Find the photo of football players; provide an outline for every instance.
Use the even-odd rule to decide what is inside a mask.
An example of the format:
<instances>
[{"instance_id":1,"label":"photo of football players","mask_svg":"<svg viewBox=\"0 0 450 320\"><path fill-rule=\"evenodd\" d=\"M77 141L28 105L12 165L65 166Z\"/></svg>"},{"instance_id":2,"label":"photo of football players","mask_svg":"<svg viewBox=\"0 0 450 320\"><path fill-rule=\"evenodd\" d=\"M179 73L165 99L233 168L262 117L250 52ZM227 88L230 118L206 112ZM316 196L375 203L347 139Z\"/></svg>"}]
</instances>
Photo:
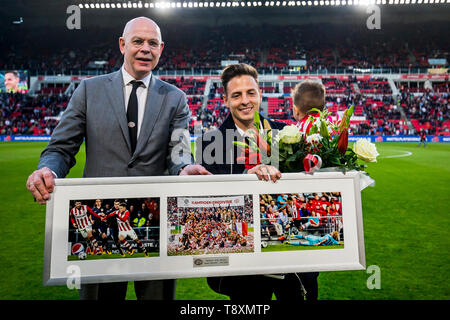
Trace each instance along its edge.
<instances>
[{"instance_id":1,"label":"photo of football players","mask_svg":"<svg viewBox=\"0 0 450 320\"><path fill-rule=\"evenodd\" d=\"M168 197L168 228L170 231L168 234L168 255L191 255L225 253L241 253L254 251L253 220L253 200L251 195L238 196L204 197Z\"/></svg>"},{"instance_id":2,"label":"photo of football players","mask_svg":"<svg viewBox=\"0 0 450 320\"><path fill-rule=\"evenodd\" d=\"M285 241L284 244L294 245L301 246L318 246L337 245L341 245L338 241L338 236L339 238L338 232L334 231L329 234L327 234L321 237L312 235L307 235L305 236L301 234L295 235L293 235L293 237L298 239L307 240L305 241Z\"/></svg>"},{"instance_id":3,"label":"photo of football players","mask_svg":"<svg viewBox=\"0 0 450 320\"><path fill-rule=\"evenodd\" d=\"M93 235L92 228L93 223L92 216L102 220L102 217L93 211L90 207L86 205L82 205L82 201L75 201L74 207L70 211L70 219L72 224L74 228L78 229L78 230L89 246L91 254L101 254L97 241Z\"/></svg>"},{"instance_id":4,"label":"photo of football players","mask_svg":"<svg viewBox=\"0 0 450 320\"><path fill-rule=\"evenodd\" d=\"M98 218L94 216L92 217L93 223L93 233L96 238L98 243L100 243L100 244L99 248L102 254L106 252L107 246L107 227L106 223L102 218ZM96 199L95 204L92 208L93 211L99 215L99 216L104 217L105 213L106 213L105 209L102 205L102 200L100 199Z\"/></svg>"},{"instance_id":5,"label":"photo of football players","mask_svg":"<svg viewBox=\"0 0 450 320\"><path fill-rule=\"evenodd\" d=\"M143 252L145 257L148 257L148 255L144 245L139 239L135 231L131 226L130 221L130 213L127 209L127 203L123 202L119 204L119 210L114 211L104 218L104 219L112 217L116 215L119 232L119 241L121 245L125 248L130 256L134 254L135 251L127 240L128 237L137 244L140 251ZM121 255L124 257L124 253L122 251Z\"/></svg>"},{"instance_id":6,"label":"photo of football players","mask_svg":"<svg viewBox=\"0 0 450 320\"><path fill-rule=\"evenodd\" d=\"M97 199L78 201L70 201L69 248L78 243L82 244L86 248L87 257L78 256L78 251L69 250L68 260L79 259L107 259L111 258L148 257L159 256L159 224L151 223L153 224L142 223L138 226L133 226L132 221L139 215L142 222L152 219L155 214L159 216L159 198L132 198L128 199ZM152 213L147 209L147 204L152 205ZM141 208L135 211L129 209L130 207Z\"/></svg>"},{"instance_id":7,"label":"photo of football players","mask_svg":"<svg viewBox=\"0 0 450 320\"><path fill-rule=\"evenodd\" d=\"M342 248L344 244L342 212L342 198L340 192L316 192L314 193L282 194L268 194L260 195L260 210L261 242L262 252L293 250L299 250L309 247L327 246L327 248ZM275 198L278 206L273 205ZM294 246L286 246L283 244L290 244Z\"/></svg>"}]
</instances>

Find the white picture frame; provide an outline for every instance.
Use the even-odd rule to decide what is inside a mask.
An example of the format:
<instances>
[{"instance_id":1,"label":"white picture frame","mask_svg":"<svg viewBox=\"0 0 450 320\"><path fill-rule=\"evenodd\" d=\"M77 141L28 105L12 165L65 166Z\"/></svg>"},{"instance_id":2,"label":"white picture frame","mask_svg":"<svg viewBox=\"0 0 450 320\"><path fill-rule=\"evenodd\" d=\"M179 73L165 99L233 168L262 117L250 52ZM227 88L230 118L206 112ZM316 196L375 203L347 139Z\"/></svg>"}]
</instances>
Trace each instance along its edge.
<instances>
[{"instance_id":1,"label":"white picture frame","mask_svg":"<svg viewBox=\"0 0 450 320\"><path fill-rule=\"evenodd\" d=\"M64 285L76 275L82 284L138 280L174 279L181 278L257 274L275 274L297 272L352 270L365 270L365 256L360 185L360 176L358 172L351 171L344 174L340 172L317 172L313 174L297 173L285 173L277 183L261 181L254 175L165 176L147 177L56 179L54 191L47 205L43 281L44 285ZM78 199L127 199L149 197L160 198L159 254L155 256L133 258L69 260L70 251L69 238L69 202ZM251 195L253 210L253 252L243 252L172 255L168 255L168 245L170 238L170 227L168 222L167 203L169 197L218 197ZM326 193L337 192L341 195L344 245L334 249L276 251L264 252L261 247L261 226L259 198L263 194Z\"/></svg>"}]
</instances>

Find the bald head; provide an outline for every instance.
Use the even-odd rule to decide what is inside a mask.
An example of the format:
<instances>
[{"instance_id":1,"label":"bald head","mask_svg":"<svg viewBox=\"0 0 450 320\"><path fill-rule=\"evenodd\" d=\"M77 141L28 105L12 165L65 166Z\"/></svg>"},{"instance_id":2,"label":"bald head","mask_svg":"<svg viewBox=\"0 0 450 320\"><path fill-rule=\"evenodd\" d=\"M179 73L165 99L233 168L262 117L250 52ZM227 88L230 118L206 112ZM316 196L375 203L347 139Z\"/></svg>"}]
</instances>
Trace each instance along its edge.
<instances>
[{"instance_id":1,"label":"bald head","mask_svg":"<svg viewBox=\"0 0 450 320\"><path fill-rule=\"evenodd\" d=\"M135 28L137 28L145 26L155 29L156 31L159 35L159 40L162 41L160 29L158 25L152 20L146 17L137 17L127 22L127 23L124 28L122 36L123 38L127 38L132 30Z\"/></svg>"},{"instance_id":2,"label":"bald head","mask_svg":"<svg viewBox=\"0 0 450 320\"><path fill-rule=\"evenodd\" d=\"M119 44L120 50L124 57L124 67L127 72L136 79L140 80L146 76L155 68L158 63L159 59L164 47L159 26L151 19L144 17L138 17L129 21L125 26L122 37L119 38Z\"/></svg>"}]
</instances>

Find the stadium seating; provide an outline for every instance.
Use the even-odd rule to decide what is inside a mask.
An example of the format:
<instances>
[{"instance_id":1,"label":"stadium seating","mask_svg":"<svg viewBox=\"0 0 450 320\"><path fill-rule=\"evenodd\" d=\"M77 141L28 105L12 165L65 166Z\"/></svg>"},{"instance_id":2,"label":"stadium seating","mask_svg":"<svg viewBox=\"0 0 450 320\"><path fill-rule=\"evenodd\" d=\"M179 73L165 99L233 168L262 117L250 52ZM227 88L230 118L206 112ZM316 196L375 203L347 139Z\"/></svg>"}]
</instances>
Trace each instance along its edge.
<instances>
[{"instance_id":1,"label":"stadium seating","mask_svg":"<svg viewBox=\"0 0 450 320\"><path fill-rule=\"evenodd\" d=\"M352 134L414 134L422 128L430 134L448 135L450 131L448 103L449 81L433 81L425 86L425 81L398 80L394 89L390 82L376 73L402 73L427 72L430 67L429 58L450 59L448 49L441 42L442 23L428 23L425 29L412 29L401 24L393 25L379 33L357 30L348 25L321 24L319 29L314 23L301 25L270 25L270 38L266 26L247 26L244 31L240 25L215 26L206 28L200 25L186 26L182 36L178 27L164 27L166 48L154 73L185 92L192 115L191 127L200 122L205 130L220 125L227 113L222 99L223 89L217 81L224 60L245 62L255 66L262 75L313 74L319 76L326 89L328 110L336 117L351 104L355 106L354 117L351 123ZM41 46L27 47L25 41L6 48L0 59L0 70L16 69L29 70L29 75L97 75L117 70L123 65L116 38L86 47L86 39L96 38L98 34L114 34L107 26L99 29L84 31L78 35L70 34L70 43L55 47L46 36L47 30L33 30L33 36L42 40ZM47 83L27 95L1 93L0 98L0 129L2 134L32 134L51 133L70 97L67 84ZM292 124L292 106L291 91L298 79L289 81L271 80L260 83L263 94L263 107L267 107L268 117ZM305 60L307 65L295 68L289 65L289 60ZM63 40L68 38L64 31L55 31L54 37ZM199 79L205 75L217 77L208 88L206 79ZM4 37L5 43L15 39L6 31ZM172 76L177 71L181 74L192 74L200 77ZM399 107L396 98L396 89L401 94ZM329 73L345 74L340 78ZM375 73L366 73L369 68ZM185 37L191 33L194 37Z\"/></svg>"}]
</instances>

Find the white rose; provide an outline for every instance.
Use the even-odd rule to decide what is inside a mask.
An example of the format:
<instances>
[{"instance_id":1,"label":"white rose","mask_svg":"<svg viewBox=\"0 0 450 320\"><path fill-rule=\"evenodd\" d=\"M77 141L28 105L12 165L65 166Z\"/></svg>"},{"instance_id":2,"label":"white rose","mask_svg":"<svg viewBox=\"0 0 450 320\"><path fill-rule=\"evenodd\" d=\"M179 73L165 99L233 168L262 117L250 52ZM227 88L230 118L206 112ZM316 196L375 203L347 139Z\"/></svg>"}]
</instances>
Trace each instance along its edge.
<instances>
[{"instance_id":1,"label":"white rose","mask_svg":"<svg viewBox=\"0 0 450 320\"><path fill-rule=\"evenodd\" d=\"M376 149L376 148L375 144L371 143L369 139L365 139L364 138L357 140L354 144L352 149L358 157L360 159L367 162L376 162L376 158L379 154Z\"/></svg>"},{"instance_id":2,"label":"white rose","mask_svg":"<svg viewBox=\"0 0 450 320\"><path fill-rule=\"evenodd\" d=\"M306 141L308 144L312 144L315 145L319 144L323 137L320 134L316 133L317 134L312 134L306 137Z\"/></svg>"},{"instance_id":3,"label":"white rose","mask_svg":"<svg viewBox=\"0 0 450 320\"><path fill-rule=\"evenodd\" d=\"M291 144L298 143L301 139L301 133L296 125L289 125L289 126L285 126L282 130L280 130L277 136L278 141L281 141L286 144Z\"/></svg>"}]
</instances>

